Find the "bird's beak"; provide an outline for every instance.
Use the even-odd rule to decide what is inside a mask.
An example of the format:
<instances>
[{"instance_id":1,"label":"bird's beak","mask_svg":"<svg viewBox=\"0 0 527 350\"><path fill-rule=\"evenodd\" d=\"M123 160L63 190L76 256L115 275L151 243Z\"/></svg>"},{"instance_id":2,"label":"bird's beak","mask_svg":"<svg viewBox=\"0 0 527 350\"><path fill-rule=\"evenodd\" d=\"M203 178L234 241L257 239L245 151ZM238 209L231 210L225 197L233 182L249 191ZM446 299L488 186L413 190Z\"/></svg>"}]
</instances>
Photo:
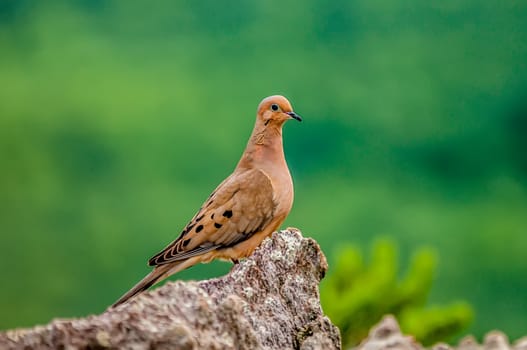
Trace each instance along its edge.
<instances>
[{"instance_id":1,"label":"bird's beak","mask_svg":"<svg viewBox=\"0 0 527 350\"><path fill-rule=\"evenodd\" d=\"M290 111L292 112L286 112L286 114L287 114L292 118L300 122L302 121L302 117L294 112Z\"/></svg>"}]
</instances>

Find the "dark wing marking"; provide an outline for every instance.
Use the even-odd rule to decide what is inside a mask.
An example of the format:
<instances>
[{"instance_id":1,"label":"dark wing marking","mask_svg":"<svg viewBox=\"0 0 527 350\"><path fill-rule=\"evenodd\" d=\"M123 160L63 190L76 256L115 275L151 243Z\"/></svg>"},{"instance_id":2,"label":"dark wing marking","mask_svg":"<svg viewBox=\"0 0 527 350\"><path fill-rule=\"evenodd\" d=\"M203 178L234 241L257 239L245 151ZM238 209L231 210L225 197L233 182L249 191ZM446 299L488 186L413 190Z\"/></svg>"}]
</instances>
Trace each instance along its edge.
<instances>
[{"instance_id":1,"label":"dark wing marking","mask_svg":"<svg viewBox=\"0 0 527 350\"><path fill-rule=\"evenodd\" d=\"M220 248L232 246L248 238L265 227L272 219L276 205L273 200L273 190L271 182L265 173L255 169L240 173L235 173L225 180L212 194L185 228L177 239L149 260L149 266L161 265L190 258Z\"/></svg>"}]
</instances>

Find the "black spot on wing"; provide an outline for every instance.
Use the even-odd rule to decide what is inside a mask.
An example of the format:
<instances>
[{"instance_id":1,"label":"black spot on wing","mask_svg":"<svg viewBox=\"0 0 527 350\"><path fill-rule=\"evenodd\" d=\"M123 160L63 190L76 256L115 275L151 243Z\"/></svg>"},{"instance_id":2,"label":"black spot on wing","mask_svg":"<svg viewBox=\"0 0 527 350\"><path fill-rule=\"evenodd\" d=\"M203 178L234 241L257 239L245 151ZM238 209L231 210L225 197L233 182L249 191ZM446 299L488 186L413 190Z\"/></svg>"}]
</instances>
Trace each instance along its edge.
<instances>
[{"instance_id":1,"label":"black spot on wing","mask_svg":"<svg viewBox=\"0 0 527 350\"><path fill-rule=\"evenodd\" d=\"M196 224L190 224L183 230L182 234L184 235L191 231L192 229L195 225Z\"/></svg>"},{"instance_id":2,"label":"black spot on wing","mask_svg":"<svg viewBox=\"0 0 527 350\"><path fill-rule=\"evenodd\" d=\"M214 223L215 228L219 229L220 228L222 227L222 224L218 223Z\"/></svg>"},{"instance_id":3,"label":"black spot on wing","mask_svg":"<svg viewBox=\"0 0 527 350\"><path fill-rule=\"evenodd\" d=\"M186 248L192 239L178 240L164 250L153 257L149 261L149 265L152 266L161 265L173 262L180 261L203 254L216 249L222 249L234 246L248 239L254 234L261 231L269 221L268 218L267 220L263 220L257 228L251 231L239 232L236 238L229 242L225 242L222 244L215 244L212 242L205 242L197 247L187 251L182 251L182 248ZM202 224L196 227L196 232L200 232L204 228ZM214 223L215 227L218 228L223 227L218 223Z\"/></svg>"},{"instance_id":4,"label":"black spot on wing","mask_svg":"<svg viewBox=\"0 0 527 350\"><path fill-rule=\"evenodd\" d=\"M233 214L232 210L226 210L225 212L224 210L223 216L227 218L231 218Z\"/></svg>"}]
</instances>

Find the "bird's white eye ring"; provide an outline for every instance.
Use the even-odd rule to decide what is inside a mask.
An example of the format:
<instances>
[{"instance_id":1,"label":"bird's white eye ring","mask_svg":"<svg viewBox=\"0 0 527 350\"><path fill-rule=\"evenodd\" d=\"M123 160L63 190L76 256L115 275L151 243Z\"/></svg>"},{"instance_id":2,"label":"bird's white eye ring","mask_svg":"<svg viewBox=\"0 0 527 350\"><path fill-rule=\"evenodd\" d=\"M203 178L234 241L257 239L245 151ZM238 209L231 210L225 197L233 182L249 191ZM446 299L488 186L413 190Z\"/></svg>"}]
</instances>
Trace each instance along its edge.
<instances>
[{"instance_id":1,"label":"bird's white eye ring","mask_svg":"<svg viewBox=\"0 0 527 350\"><path fill-rule=\"evenodd\" d=\"M271 110L276 112L277 111L281 108L276 104L272 104L271 106Z\"/></svg>"}]
</instances>

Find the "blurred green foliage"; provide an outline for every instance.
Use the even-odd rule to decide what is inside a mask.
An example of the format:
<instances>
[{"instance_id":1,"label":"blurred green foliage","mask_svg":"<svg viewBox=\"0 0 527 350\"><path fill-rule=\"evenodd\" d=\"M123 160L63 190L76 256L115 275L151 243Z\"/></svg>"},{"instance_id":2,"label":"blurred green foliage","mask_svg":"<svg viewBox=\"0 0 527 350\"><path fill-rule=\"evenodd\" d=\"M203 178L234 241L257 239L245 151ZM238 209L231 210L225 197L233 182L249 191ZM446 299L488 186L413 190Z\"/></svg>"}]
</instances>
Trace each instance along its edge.
<instances>
[{"instance_id":1,"label":"blurred green foliage","mask_svg":"<svg viewBox=\"0 0 527 350\"><path fill-rule=\"evenodd\" d=\"M470 301L477 315L470 331L479 335L497 326L514 338L525 333L527 321L527 214L527 2L452 0L438 2L402 1L335 1L307 0L303 2L180 1L132 2L123 0L57 1L5 0L0 1L0 276L0 328L34 325L58 316L65 317L100 312L149 271L145 261L176 236L210 192L234 167L252 128L256 106L262 97L277 93L288 96L305 123L285 125L285 151L295 181L296 203L285 225L296 226L315 237L327 253L349 241L362 248L374 235L387 235L397 242L404 257L420 246L433 246L441 260L429 302L439 305L458 298ZM229 264L216 263L192 268L175 278L206 278L227 272Z\"/></svg>"},{"instance_id":2,"label":"blurred green foliage","mask_svg":"<svg viewBox=\"0 0 527 350\"><path fill-rule=\"evenodd\" d=\"M349 245L342 248L336 259L336 264L332 265L328 276L321 286L321 301L324 310L333 322L340 327L344 348L354 346L367 336L369 330L386 314L394 314L399 321L403 332L413 335L417 340L426 345L430 345L436 342L449 340L467 327L472 319L472 308L465 302L459 302L446 306L427 307L426 304L436 270L436 256L433 250L421 248L413 255L407 273L399 279L397 248L395 244L388 240L379 240L374 245L370 262L366 262L359 248Z\"/></svg>"}]
</instances>

